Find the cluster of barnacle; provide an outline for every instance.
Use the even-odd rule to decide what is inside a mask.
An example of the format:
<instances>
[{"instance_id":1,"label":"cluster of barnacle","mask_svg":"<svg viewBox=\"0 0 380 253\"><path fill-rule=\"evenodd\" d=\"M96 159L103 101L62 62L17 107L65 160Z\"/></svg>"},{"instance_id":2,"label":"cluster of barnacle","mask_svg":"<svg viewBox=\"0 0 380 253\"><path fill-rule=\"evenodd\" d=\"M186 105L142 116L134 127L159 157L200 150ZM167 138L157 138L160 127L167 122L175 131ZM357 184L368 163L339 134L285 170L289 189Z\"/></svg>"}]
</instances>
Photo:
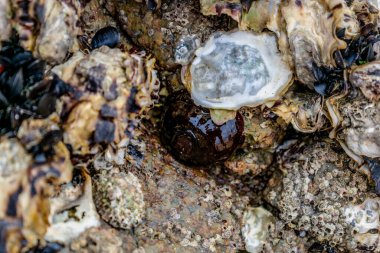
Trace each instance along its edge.
<instances>
[{"instance_id":1,"label":"cluster of barnacle","mask_svg":"<svg viewBox=\"0 0 380 253\"><path fill-rule=\"evenodd\" d=\"M378 252L379 227L378 220L379 198L372 191L371 178L380 189L379 88L380 63L379 9L368 0L281 0L259 1L234 0L168 1L152 0L120 1L91 1L90 5L77 1L30 1L0 1L0 28L5 31L1 38L8 39L14 34L18 35L20 45L3 41L0 53L0 133L2 137L0 147L5 155L0 161L0 179L6 192L0 200L0 250L14 252L45 247L46 241L71 242L71 250L117 251L122 243L112 230L100 229L84 230L100 224L100 218L115 228L128 229L138 227L144 218L146 203L141 182L135 174L125 169L126 164L146 171L152 169L139 150L149 140L141 137L141 119L152 105L158 102L159 86L158 75L154 69L155 61L143 52L136 53L136 48L142 47L152 52L163 71L175 72L181 83L179 92L169 82L161 94L170 93L164 102L159 128L161 142L172 155L183 164L205 168L217 164L239 174L258 175L273 165L280 167L269 181L263 200L275 215L261 207L247 209L243 219L243 235L247 251L301 252L331 250L356 252L362 249ZM316 133L315 138L297 142L286 134L289 124L297 131L307 134ZM101 8L101 29L94 35L93 11ZM226 24L224 18L206 16L226 14L238 23ZM92 241L109 240L113 245L88 245ZM180 245L199 244L187 238ZM125 30L127 36L120 36L119 29ZM103 10L115 18L104 17ZM17 156L26 157L23 161L16 160ZM37 210L43 210L37 219Z\"/></svg>"}]
</instances>

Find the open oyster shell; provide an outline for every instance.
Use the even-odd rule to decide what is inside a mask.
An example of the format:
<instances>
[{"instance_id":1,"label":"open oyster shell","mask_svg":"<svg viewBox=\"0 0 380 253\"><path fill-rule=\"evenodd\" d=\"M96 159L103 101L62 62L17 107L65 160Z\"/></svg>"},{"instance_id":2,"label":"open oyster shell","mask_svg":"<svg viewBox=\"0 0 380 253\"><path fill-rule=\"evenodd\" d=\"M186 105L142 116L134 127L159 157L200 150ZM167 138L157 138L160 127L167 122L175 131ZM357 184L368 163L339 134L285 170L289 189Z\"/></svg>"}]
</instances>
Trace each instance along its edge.
<instances>
[{"instance_id":1,"label":"open oyster shell","mask_svg":"<svg viewBox=\"0 0 380 253\"><path fill-rule=\"evenodd\" d=\"M276 39L274 35L266 34L257 34L249 32L238 31L233 33L217 34L209 40L204 46L196 51L196 57L190 65L191 83L190 92L195 103L208 108L236 110L245 105L250 106L255 106L275 100L286 90L291 83L292 77L292 73L287 64L281 60L281 57L277 49Z\"/></svg>"}]
</instances>

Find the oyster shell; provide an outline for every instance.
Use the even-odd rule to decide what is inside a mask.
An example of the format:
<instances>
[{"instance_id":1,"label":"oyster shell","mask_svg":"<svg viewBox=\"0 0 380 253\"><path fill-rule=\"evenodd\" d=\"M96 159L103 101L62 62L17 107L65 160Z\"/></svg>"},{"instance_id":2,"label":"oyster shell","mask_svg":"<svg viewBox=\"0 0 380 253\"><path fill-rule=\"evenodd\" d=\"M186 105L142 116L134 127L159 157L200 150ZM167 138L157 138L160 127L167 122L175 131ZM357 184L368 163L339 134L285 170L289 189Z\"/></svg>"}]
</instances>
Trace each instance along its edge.
<instances>
[{"instance_id":1,"label":"oyster shell","mask_svg":"<svg viewBox=\"0 0 380 253\"><path fill-rule=\"evenodd\" d=\"M68 114L63 125L65 142L71 145L74 153L83 154L89 154L93 146L89 143L112 143L125 145L138 123L137 117L143 115L145 111L157 101L159 84L154 67L155 60L147 58L143 55L123 53L120 49L111 49L105 46L92 51L88 56L78 51L65 63L55 67L52 71L72 85L74 91L71 95L62 97L60 102L61 114Z\"/></svg>"},{"instance_id":2,"label":"oyster shell","mask_svg":"<svg viewBox=\"0 0 380 253\"><path fill-rule=\"evenodd\" d=\"M358 34L359 28L353 12L349 10L344 1L323 1L315 0L307 1L291 0L287 5L283 6L281 10L283 18L286 23L286 30L290 51L292 55L296 74L299 81L305 84L313 90L313 84L316 80L313 74L313 62L318 66L323 66L330 68L336 66L333 55L334 51L346 48L346 43L338 38L336 33L339 28L345 28L347 37L351 38ZM323 3L326 2L327 6Z\"/></svg>"},{"instance_id":3,"label":"oyster shell","mask_svg":"<svg viewBox=\"0 0 380 253\"><path fill-rule=\"evenodd\" d=\"M28 119L23 122L18 133L18 138L2 138L0 142L2 157L0 164L0 182L2 194L0 196L0 228L2 232L2 236L0 239L0 251L5 252L19 252L35 248L39 243L44 244L44 236L49 226L48 218L50 211L49 197L56 193L56 187L63 183L70 181L72 169L69 152L64 144L60 140L46 139L51 128L57 128L57 119L53 117L45 120L36 120ZM43 138L40 133L46 133Z\"/></svg>"},{"instance_id":4,"label":"oyster shell","mask_svg":"<svg viewBox=\"0 0 380 253\"><path fill-rule=\"evenodd\" d=\"M339 108L341 115L343 118L342 127L343 129L337 137L343 139L348 148L356 154L373 158L380 157L380 103L370 102L361 96L353 101L347 101Z\"/></svg>"},{"instance_id":5,"label":"oyster shell","mask_svg":"<svg viewBox=\"0 0 380 253\"><path fill-rule=\"evenodd\" d=\"M3 19L7 17L9 13L13 14L8 24L16 31L20 39L20 43L25 49L33 52L39 57L52 64L61 63L69 52L75 51L75 43L76 37L79 31L77 26L78 22L78 14L81 10L80 4L75 1L69 3L64 1L52 0L47 1L42 0L18 1L10 0L10 9L5 6L0 6L1 11L9 11L5 15L1 15ZM7 32L2 35L5 36ZM9 30L5 29L4 32Z\"/></svg>"},{"instance_id":6,"label":"oyster shell","mask_svg":"<svg viewBox=\"0 0 380 253\"><path fill-rule=\"evenodd\" d=\"M279 116L288 123L291 123L294 129L301 132L308 133L312 133L322 129L326 125L327 121L324 115L324 109L323 111L324 102L323 98L317 94L313 93L309 91L300 90L296 90L292 89L287 92L284 96L282 100L271 108L270 110Z\"/></svg>"},{"instance_id":7,"label":"oyster shell","mask_svg":"<svg viewBox=\"0 0 380 253\"><path fill-rule=\"evenodd\" d=\"M61 63L72 48L79 31L77 26L78 20L77 9L72 6L76 6L63 1L51 0L46 2L43 6L44 10L44 15L41 21L42 26L36 41L36 52L39 57L52 64L56 64Z\"/></svg>"},{"instance_id":8,"label":"oyster shell","mask_svg":"<svg viewBox=\"0 0 380 253\"><path fill-rule=\"evenodd\" d=\"M78 237L84 231L89 228L100 226L100 218L97 212L93 201L92 186L92 181L85 168L76 167L73 172L73 177L71 181L59 186L57 193L49 199L50 203L51 211L48 219L50 224L45 235L45 240L66 244Z\"/></svg>"},{"instance_id":9,"label":"oyster shell","mask_svg":"<svg viewBox=\"0 0 380 253\"><path fill-rule=\"evenodd\" d=\"M292 73L287 64L283 62L277 48L275 35L266 34L257 34L249 32L238 31L233 33L218 34L214 35L204 46L196 51L196 57L190 65L191 83L190 92L195 103L208 108L236 110L243 106L255 106L275 100L286 90L291 83L292 77Z\"/></svg>"},{"instance_id":10,"label":"oyster shell","mask_svg":"<svg viewBox=\"0 0 380 253\"><path fill-rule=\"evenodd\" d=\"M242 232L244 237L246 246L246 250L251 253L262 252L265 248L265 244L268 238L269 230L274 228L274 223L275 219L273 215L262 207L255 208L250 208L246 210L243 217L243 221L244 227L242 228Z\"/></svg>"}]
</instances>

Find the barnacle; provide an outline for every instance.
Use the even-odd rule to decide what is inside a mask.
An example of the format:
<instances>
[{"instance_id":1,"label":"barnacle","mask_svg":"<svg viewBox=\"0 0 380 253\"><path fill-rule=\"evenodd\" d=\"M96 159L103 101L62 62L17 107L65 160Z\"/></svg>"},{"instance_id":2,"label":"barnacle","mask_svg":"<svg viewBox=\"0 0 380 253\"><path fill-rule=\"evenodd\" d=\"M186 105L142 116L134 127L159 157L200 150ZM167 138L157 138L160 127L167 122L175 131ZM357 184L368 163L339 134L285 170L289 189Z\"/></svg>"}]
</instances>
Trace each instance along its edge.
<instances>
[{"instance_id":1,"label":"barnacle","mask_svg":"<svg viewBox=\"0 0 380 253\"><path fill-rule=\"evenodd\" d=\"M120 173L116 174L110 173L106 175L104 173L97 176L94 181L94 203L101 217L112 226L116 228L128 229L139 224L144 216L144 209L145 205L144 198L139 180L136 176L131 173Z\"/></svg>"}]
</instances>

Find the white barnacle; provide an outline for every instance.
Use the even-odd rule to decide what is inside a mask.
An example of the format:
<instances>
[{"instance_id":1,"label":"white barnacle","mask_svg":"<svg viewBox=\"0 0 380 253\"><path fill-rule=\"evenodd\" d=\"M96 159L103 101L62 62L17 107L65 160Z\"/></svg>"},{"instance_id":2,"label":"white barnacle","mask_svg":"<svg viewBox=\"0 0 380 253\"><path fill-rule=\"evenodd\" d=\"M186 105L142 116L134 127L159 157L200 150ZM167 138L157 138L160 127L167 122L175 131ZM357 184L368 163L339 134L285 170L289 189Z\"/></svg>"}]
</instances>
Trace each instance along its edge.
<instances>
[{"instance_id":1,"label":"white barnacle","mask_svg":"<svg viewBox=\"0 0 380 253\"><path fill-rule=\"evenodd\" d=\"M230 33L220 33L213 36L204 46L196 51L196 57L192 63L190 68L191 82L191 94L195 103L208 108L236 110L243 106L255 106L275 100L285 91L291 82L292 78L292 73L288 65L282 60L277 48L276 37L267 33L257 34L250 32L238 31Z\"/></svg>"}]
</instances>

